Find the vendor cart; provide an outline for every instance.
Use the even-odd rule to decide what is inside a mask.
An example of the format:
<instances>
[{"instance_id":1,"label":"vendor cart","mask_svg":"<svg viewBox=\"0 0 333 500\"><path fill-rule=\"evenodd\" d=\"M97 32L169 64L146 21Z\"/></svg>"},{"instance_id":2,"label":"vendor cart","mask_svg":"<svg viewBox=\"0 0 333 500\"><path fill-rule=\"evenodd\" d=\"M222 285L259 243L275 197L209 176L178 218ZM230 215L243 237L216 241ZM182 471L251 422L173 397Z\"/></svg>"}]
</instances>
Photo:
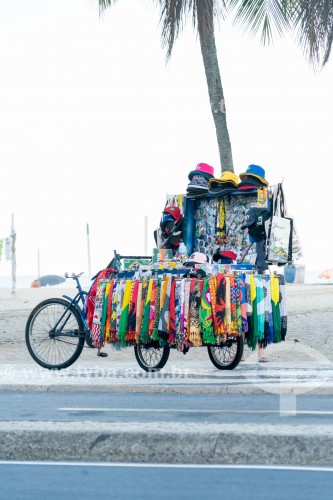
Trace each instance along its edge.
<instances>
[{"instance_id":1,"label":"vendor cart","mask_svg":"<svg viewBox=\"0 0 333 500\"><path fill-rule=\"evenodd\" d=\"M108 266L97 274L89 291L82 291L78 275L71 276L76 282L78 293L74 298L66 296L41 302L30 314L26 327L26 341L29 352L37 363L48 369L64 369L76 361L85 346L100 349L109 343L118 348L133 347L137 363L145 371L159 371L167 363L171 348L185 354L193 347L205 347L214 366L221 370L234 369L242 359L244 339L251 350L284 340L287 328L285 283L283 274L269 271L267 263L282 265L292 260L292 220L285 216L284 220L289 231L283 256L280 247L272 249L268 260L269 234L274 243L272 222L277 205L284 216L282 187L270 191L260 168L252 165L248 168L246 177L245 191L237 187L237 175L225 171L220 178L208 181L213 192L196 195L203 187L201 182L193 185L186 195L170 195L162 213L160 226L155 232L156 248L151 256L124 256L116 253ZM248 184L251 174L257 183L259 178L263 183L263 189ZM200 163L194 173L207 174L207 165ZM190 172L191 184L196 179Z\"/></svg>"}]
</instances>

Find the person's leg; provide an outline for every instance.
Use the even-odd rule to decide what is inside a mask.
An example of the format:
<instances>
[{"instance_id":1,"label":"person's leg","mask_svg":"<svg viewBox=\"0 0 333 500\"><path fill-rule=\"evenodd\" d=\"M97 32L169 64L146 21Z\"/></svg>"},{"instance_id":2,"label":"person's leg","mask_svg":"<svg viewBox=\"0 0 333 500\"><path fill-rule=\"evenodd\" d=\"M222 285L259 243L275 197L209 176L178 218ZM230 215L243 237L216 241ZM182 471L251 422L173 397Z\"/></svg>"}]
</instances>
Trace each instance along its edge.
<instances>
[{"instance_id":1,"label":"person's leg","mask_svg":"<svg viewBox=\"0 0 333 500\"><path fill-rule=\"evenodd\" d=\"M102 357L107 357L108 355L107 353L103 352L102 353L99 347L97 351L97 356Z\"/></svg>"},{"instance_id":2,"label":"person's leg","mask_svg":"<svg viewBox=\"0 0 333 500\"><path fill-rule=\"evenodd\" d=\"M266 356L265 355L265 347L260 347L259 343L258 345L258 361L261 362L268 362L268 360Z\"/></svg>"},{"instance_id":3,"label":"person's leg","mask_svg":"<svg viewBox=\"0 0 333 500\"><path fill-rule=\"evenodd\" d=\"M245 334L246 333L242 332L243 340L243 344L245 347ZM244 351L241 358L241 361L245 361Z\"/></svg>"}]
</instances>

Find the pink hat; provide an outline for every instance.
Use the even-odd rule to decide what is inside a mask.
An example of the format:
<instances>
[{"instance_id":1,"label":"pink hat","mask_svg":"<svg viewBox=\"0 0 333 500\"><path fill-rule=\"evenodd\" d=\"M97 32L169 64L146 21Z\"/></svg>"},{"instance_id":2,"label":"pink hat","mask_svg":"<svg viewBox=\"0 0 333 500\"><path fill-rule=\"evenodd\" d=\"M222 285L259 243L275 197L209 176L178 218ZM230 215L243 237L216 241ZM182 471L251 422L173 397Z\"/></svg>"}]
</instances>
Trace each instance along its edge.
<instances>
[{"instance_id":1,"label":"pink hat","mask_svg":"<svg viewBox=\"0 0 333 500\"><path fill-rule=\"evenodd\" d=\"M198 264L207 264L208 260L207 255L204 254L199 252L195 252L191 254L189 258L186 262L190 262Z\"/></svg>"},{"instance_id":2,"label":"pink hat","mask_svg":"<svg viewBox=\"0 0 333 500\"><path fill-rule=\"evenodd\" d=\"M191 171L188 176L189 180L191 180L194 174L195 175L202 175L208 179L209 179L214 177L214 167L211 166L205 163L199 163L194 171Z\"/></svg>"}]
</instances>

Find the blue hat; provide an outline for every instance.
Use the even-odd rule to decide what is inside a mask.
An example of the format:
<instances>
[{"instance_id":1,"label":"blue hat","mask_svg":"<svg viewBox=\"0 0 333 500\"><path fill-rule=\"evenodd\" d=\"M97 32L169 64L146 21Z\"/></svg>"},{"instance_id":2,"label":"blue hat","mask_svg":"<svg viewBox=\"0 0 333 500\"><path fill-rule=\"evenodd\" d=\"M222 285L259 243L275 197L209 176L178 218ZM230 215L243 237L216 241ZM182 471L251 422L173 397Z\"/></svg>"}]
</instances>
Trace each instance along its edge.
<instances>
[{"instance_id":1,"label":"blue hat","mask_svg":"<svg viewBox=\"0 0 333 500\"><path fill-rule=\"evenodd\" d=\"M247 176L252 176L258 178L264 185L268 186L269 184L267 180L265 178L265 170L261 167L257 165L252 164L247 168L246 172L239 175L242 181Z\"/></svg>"}]
</instances>

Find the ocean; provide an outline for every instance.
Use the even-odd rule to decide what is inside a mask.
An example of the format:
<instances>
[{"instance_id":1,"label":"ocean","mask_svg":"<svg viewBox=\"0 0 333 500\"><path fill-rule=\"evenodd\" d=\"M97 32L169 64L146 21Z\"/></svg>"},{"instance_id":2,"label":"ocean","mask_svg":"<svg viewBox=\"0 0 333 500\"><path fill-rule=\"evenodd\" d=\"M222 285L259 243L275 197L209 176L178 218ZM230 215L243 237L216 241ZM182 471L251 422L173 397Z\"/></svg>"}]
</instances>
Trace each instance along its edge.
<instances>
[{"instance_id":1,"label":"ocean","mask_svg":"<svg viewBox=\"0 0 333 500\"><path fill-rule=\"evenodd\" d=\"M36 276L16 276L16 289L25 288L30 288L32 283L36 278ZM0 288L12 288L12 280L11 276L0 276ZM75 287L75 283L73 279L68 278L66 281L61 283L57 285L53 285L52 288L71 288ZM80 276L80 282L83 289L88 290L92 283L91 279L85 275Z\"/></svg>"}]
</instances>

